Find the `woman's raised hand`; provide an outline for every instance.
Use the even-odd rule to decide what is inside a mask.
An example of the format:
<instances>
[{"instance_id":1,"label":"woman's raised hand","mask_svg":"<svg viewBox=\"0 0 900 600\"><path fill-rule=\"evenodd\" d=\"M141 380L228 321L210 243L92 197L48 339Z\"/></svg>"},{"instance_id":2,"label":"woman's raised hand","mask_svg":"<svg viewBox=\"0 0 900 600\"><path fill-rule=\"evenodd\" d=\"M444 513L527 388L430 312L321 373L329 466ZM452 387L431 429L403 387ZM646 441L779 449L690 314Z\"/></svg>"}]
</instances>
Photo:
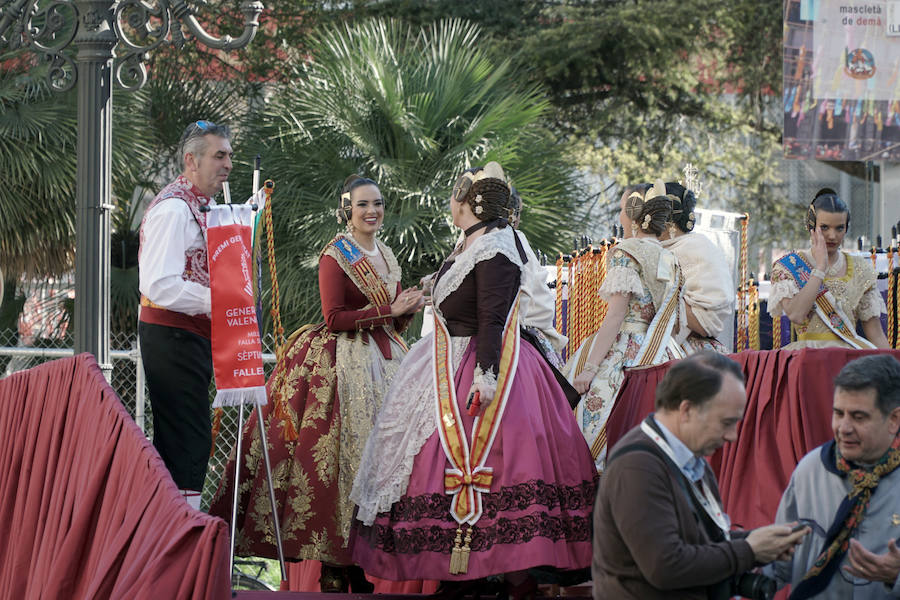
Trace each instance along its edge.
<instances>
[{"instance_id":1,"label":"woman's raised hand","mask_svg":"<svg viewBox=\"0 0 900 600\"><path fill-rule=\"evenodd\" d=\"M813 229L810 233L811 256L814 262L814 267L823 271L827 270L829 262L826 243L824 235L817 229Z\"/></svg>"}]
</instances>

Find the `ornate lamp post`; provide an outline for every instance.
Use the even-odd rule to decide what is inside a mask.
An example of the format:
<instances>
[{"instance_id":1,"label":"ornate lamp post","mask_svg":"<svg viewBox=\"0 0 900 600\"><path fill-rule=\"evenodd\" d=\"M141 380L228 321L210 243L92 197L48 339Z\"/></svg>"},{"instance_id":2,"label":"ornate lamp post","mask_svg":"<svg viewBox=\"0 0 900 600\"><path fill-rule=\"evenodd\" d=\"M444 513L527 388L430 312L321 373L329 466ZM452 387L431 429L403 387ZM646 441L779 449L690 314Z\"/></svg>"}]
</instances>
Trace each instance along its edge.
<instances>
[{"instance_id":1,"label":"ornate lamp post","mask_svg":"<svg viewBox=\"0 0 900 600\"><path fill-rule=\"evenodd\" d=\"M204 30L185 0L0 0L0 48L6 46L11 50L28 48L47 57L50 63L47 79L55 91L66 91L77 85L78 110L76 202L76 288L74 323L75 331L74 352L92 352L108 378L111 371L109 335L110 291L111 136L112 96L113 80L127 90L137 90L146 83L146 62L151 51L166 43L182 48L186 40L184 29L201 43L211 48L227 50L242 48L252 40L258 28L258 18L264 7L258 0L244 0L239 8L244 17L244 30L238 38L212 36ZM116 49L120 58L114 68ZM69 46L74 46L74 60Z\"/></svg>"}]
</instances>

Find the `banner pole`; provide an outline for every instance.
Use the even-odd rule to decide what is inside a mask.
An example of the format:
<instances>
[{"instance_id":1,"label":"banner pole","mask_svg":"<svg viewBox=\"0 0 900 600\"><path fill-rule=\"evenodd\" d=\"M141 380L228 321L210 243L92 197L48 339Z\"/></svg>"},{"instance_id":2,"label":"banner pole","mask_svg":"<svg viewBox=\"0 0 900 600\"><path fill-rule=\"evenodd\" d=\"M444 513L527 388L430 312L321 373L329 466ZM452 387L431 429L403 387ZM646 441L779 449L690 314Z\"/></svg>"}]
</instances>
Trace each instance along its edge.
<instances>
[{"instance_id":1,"label":"banner pole","mask_svg":"<svg viewBox=\"0 0 900 600\"><path fill-rule=\"evenodd\" d=\"M234 482L232 512L231 525L231 541L229 567L230 580L233 576L236 536L236 522L238 505L239 485L239 475L242 456L241 449L242 444L243 416L243 404L239 404L238 407L239 412L238 425L236 436L236 445Z\"/></svg>"}]
</instances>

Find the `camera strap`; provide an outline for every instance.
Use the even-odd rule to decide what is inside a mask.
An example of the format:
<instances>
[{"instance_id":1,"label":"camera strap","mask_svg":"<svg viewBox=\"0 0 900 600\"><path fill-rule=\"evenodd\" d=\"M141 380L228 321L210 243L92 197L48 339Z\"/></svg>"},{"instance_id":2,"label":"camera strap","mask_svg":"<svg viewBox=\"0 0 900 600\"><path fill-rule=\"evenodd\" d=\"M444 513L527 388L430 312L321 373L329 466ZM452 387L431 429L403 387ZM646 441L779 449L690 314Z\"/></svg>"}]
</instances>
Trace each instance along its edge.
<instances>
[{"instance_id":1,"label":"camera strap","mask_svg":"<svg viewBox=\"0 0 900 600\"><path fill-rule=\"evenodd\" d=\"M652 417L648 417L641 424L641 429L665 454L670 461L666 461L670 468L675 467L680 481L691 499L702 508L714 525L719 529L726 540L730 540L730 528L727 516L708 483L706 477L702 477L699 481L702 487L702 493L685 475L677 465L674 452L669 444L657 430L652 427L649 421Z\"/></svg>"}]
</instances>

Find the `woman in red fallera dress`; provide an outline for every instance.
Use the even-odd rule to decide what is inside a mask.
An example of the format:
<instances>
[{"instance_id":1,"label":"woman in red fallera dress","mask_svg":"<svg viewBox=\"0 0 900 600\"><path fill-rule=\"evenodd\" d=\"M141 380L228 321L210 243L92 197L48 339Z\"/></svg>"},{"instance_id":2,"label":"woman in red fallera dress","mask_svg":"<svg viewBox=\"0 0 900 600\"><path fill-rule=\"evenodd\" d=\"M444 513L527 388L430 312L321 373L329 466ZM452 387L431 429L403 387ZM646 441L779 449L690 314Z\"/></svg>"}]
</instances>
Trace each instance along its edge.
<instances>
[{"instance_id":1,"label":"woman in red fallera dress","mask_svg":"<svg viewBox=\"0 0 900 600\"><path fill-rule=\"evenodd\" d=\"M407 349L399 334L424 302L422 292L414 288L401 290L401 270L391 250L375 236L384 218L384 201L375 181L355 176L349 177L342 188L338 219L347 224L347 232L338 234L319 254L319 285L324 323L302 327L289 337L283 358L268 381L269 404L263 410L285 556L288 560L321 560L321 591L372 591L372 586L352 563L349 532L354 508L348 497L363 449L384 395ZM243 431L243 447L248 449L241 466L236 533L236 554L277 558L277 554L255 412ZM210 512L231 520L233 456L211 505Z\"/></svg>"}]
</instances>

